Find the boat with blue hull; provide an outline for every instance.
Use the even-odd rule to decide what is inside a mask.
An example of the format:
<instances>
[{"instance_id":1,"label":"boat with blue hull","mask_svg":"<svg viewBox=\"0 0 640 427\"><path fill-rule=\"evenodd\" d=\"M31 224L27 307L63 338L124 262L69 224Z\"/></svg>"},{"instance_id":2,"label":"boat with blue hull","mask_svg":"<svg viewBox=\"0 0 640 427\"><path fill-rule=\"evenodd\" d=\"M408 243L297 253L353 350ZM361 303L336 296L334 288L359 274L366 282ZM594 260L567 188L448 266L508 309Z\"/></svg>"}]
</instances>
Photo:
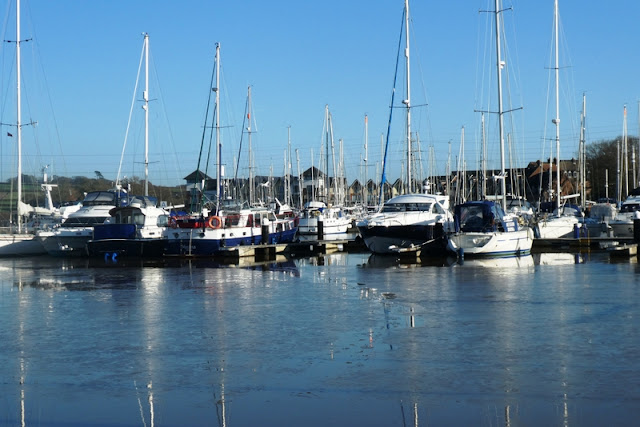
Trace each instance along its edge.
<instances>
[{"instance_id":1,"label":"boat with blue hull","mask_svg":"<svg viewBox=\"0 0 640 427\"><path fill-rule=\"evenodd\" d=\"M149 197L139 196L132 199L128 206L118 207L110 210L111 217L103 224L94 225L93 238L87 242L87 249L89 256L96 256L108 258L123 257L159 257L163 255L167 241L167 230L170 220L170 212L156 205L156 201Z\"/></svg>"},{"instance_id":2,"label":"boat with blue hull","mask_svg":"<svg viewBox=\"0 0 640 427\"><path fill-rule=\"evenodd\" d=\"M52 228L38 231L36 237L49 255L65 257L82 257L87 255L86 245L94 236L94 227L103 223L110 218L110 212L114 207L125 206L129 203L129 197L126 191L121 188L107 191L96 191L87 193L79 210L73 213L61 224Z\"/></svg>"},{"instance_id":3,"label":"boat with blue hull","mask_svg":"<svg viewBox=\"0 0 640 427\"><path fill-rule=\"evenodd\" d=\"M297 237L297 227L295 223L295 218L277 218L272 210L265 208L244 208L235 210L231 208L219 211L218 215L196 217L172 218L167 234L167 241L165 255L172 256L213 256L220 255L226 248L262 244L276 244L293 242Z\"/></svg>"}]
</instances>

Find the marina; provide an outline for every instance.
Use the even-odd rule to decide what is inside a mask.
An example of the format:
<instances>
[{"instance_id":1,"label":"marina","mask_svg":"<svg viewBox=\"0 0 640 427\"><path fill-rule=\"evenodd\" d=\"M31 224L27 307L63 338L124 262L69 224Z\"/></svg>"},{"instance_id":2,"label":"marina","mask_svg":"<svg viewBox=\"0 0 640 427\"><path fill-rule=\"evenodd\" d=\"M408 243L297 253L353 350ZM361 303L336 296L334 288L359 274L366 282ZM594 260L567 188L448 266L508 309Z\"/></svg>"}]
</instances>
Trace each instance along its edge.
<instances>
[{"instance_id":1,"label":"marina","mask_svg":"<svg viewBox=\"0 0 640 427\"><path fill-rule=\"evenodd\" d=\"M0 426L308 426L551 425L574 426L633 425L640 416L640 293L638 247L640 240L640 175L635 165L640 138L627 135L627 106L620 108L623 133L609 111L633 90L597 72L609 49L583 42L600 60L575 69L590 75L599 141L587 134L585 92L579 115L571 105L561 107L560 75L570 68L557 0L522 6L528 31L520 38L511 1L483 0L475 35L465 17L478 9L425 2L372 2L332 2L277 10L260 2L186 5L159 1L151 14L135 4L57 4L7 1L2 54L3 100L0 164ZM154 54L145 28L127 122L122 118L126 69L134 70L130 16L153 31ZM547 68L537 58L542 14L554 23ZM53 51L54 78L45 77L34 29L44 27L43 48ZM66 155L55 153L58 112L67 125ZM429 97L418 57L420 41L428 41ZM535 69L548 69L547 106L528 101L544 92ZM52 82L64 99L56 108L46 82ZM576 97L563 76L562 99ZM477 46L475 68L469 62L467 46ZM168 76L169 90L160 89L159 69ZM370 116L380 143L369 141ZM520 113L524 93L528 93L526 121ZM53 110L41 117L36 98ZM237 95L247 88L243 112ZM578 7L567 3L572 19Z\"/></svg>"},{"instance_id":2,"label":"marina","mask_svg":"<svg viewBox=\"0 0 640 427\"><path fill-rule=\"evenodd\" d=\"M297 425L321 426L458 425L631 425L639 417L640 343L638 264L635 258L615 261L603 253L543 253L519 257L442 262L437 265L400 263L392 256L339 252L295 259L282 256L270 262L241 261L226 264L212 259L129 260L116 264L94 259L27 257L0 260L0 425L55 426L80 425L170 426Z\"/></svg>"}]
</instances>

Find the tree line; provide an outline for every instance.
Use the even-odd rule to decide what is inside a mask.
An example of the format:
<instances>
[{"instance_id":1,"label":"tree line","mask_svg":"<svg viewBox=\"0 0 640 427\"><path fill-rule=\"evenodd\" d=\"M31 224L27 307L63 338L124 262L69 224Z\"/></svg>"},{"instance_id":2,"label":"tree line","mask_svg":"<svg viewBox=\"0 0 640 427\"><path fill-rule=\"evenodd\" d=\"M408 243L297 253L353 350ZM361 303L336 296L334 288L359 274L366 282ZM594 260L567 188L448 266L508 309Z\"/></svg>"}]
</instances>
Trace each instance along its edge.
<instances>
[{"instance_id":1,"label":"tree line","mask_svg":"<svg viewBox=\"0 0 640 427\"><path fill-rule=\"evenodd\" d=\"M591 199L596 200L607 197L615 199L616 195L618 168L620 168L620 176L621 182L624 182L624 169L623 137L619 136L613 139L597 141L586 145L585 153L586 161L586 180L590 183L591 191ZM640 155L638 143L638 137L630 136L627 139L627 155L629 191L637 187L640 177ZM628 195L623 193L622 197L623 199ZM635 184L633 179L635 175Z\"/></svg>"}]
</instances>

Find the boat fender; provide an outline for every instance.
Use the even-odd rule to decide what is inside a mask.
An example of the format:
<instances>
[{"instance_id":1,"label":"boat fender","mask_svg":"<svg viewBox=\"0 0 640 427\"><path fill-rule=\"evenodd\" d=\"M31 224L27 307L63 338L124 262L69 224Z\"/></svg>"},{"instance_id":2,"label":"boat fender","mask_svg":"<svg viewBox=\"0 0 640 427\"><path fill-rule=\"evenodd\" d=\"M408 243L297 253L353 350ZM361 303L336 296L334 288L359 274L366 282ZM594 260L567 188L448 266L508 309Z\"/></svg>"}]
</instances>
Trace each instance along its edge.
<instances>
[{"instance_id":1,"label":"boat fender","mask_svg":"<svg viewBox=\"0 0 640 427\"><path fill-rule=\"evenodd\" d=\"M209 217L207 221L207 225L209 228L216 229L220 228L222 224L220 217L216 216L211 216L213 217Z\"/></svg>"}]
</instances>

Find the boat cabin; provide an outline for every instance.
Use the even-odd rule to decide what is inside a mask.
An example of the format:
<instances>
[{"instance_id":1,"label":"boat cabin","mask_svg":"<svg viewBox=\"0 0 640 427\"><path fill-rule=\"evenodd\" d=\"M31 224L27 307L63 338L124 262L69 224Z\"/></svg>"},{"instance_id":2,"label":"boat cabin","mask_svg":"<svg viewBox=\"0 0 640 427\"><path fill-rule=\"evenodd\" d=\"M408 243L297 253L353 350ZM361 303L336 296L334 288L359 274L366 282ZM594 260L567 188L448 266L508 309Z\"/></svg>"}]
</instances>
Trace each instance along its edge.
<instances>
[{"instance_id":1,"label":"boat cabin","mask_svg":"<svg viewBox=\"0 0 640 427\"><path fill-rule=\"evenodd\" d=\"M454 206L454 214L455 228L456 232L483 232L506 231L514 231L518 229L518 222L512 219L507 219L501 205L491 201L473 201Z\"/></svg>"}]
</instances>

